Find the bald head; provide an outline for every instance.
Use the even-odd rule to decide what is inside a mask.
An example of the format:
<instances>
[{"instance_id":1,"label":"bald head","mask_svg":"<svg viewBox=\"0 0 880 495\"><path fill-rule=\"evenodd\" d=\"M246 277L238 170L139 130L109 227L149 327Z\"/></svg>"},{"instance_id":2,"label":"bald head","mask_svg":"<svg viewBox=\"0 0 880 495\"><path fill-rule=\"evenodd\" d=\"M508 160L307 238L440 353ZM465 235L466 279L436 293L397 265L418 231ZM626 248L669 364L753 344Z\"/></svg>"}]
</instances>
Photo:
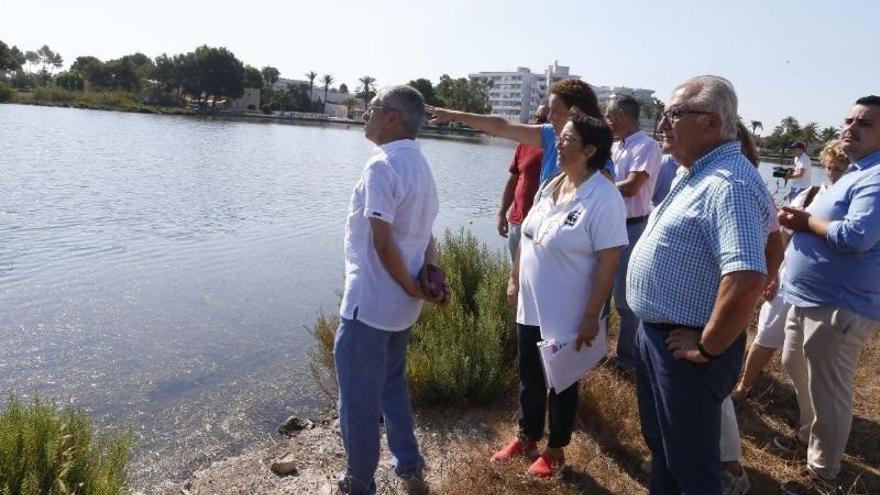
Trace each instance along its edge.
<instances>
[{"instance_id":1,"label":"bald head","mask_svg":"<svg viewBox=\"0 0 880 495\"><path fill-rule=\"evenodd\" d=\"M550 111L549 107L546 105L539 105L536 111L535 118L535 122L541 124L548 122L549 115Z\"/></svg>"}]
</instances>

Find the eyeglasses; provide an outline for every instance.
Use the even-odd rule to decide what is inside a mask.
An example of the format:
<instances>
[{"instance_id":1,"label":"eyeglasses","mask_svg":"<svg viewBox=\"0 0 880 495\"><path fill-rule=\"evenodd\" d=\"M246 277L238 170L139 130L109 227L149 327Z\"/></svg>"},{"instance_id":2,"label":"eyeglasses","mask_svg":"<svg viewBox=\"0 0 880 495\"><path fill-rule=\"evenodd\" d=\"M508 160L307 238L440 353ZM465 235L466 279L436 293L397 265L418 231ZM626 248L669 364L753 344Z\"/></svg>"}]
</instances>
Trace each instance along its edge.
<instances>
[{"instance_id":1,"label":"eyeglasses","mask_svg":"<svg viewBox=\"0 0 880 495\"><path fill-rule=\"evenodd\" d=\"M690 114L701 115L705 115L713 113L709 111L696 110L680 109L670 109L672 110L667 110L661 113L662 117L672 123L676 123L684 116Z\"/></svg>"},{"instance_id":2,"label":"eyeglasses","mask_svg":"<svg viewBox=\"0 0 880 495\"><path fill-rule=\"evenodd\" d=\"M386 108L382 105L378 104L372 104L372 103L367 106L365 112L363 113L370 113L375 109L379 109Z\"/></svg>"},{"instance_id":3,"label":"eyeglasses","mask_svg":"<svg viewBox=\"0 0 880 495\"><path fill-rule=\"evenodd\" d=\"M557 147L565 146L571 143L578 143L581 141L573 136L558 135L555 140Z\"/></svg>"}]
</instances>

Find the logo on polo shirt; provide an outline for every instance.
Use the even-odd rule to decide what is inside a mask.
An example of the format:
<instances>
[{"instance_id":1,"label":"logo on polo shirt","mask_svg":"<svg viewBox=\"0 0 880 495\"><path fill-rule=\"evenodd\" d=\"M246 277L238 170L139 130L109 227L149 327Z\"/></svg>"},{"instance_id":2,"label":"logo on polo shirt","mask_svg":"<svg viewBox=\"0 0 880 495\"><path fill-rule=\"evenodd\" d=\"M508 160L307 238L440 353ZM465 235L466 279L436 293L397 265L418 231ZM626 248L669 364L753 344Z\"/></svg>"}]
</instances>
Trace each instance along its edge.
<instances>
[{"instance_id":1,"label":"logo on polo shirt","mask_svg":"<svg viewBox=\"0 0 880 495\"><path fill-rule=\"evenodd\" d=\"M583 212L582 208L577 210L574 210L569 213L564 220L563 225L566 226L573 227L576 222L579 218Z\"/></svg>"},{"instance_id":2,"label":"logo on polo shirt","mask_svg":"<svg viewBox=\"0 0 880 495\"><path fill-rule=\"evenodd\" d=\"M371 215L375 217L381 218L382 216L382 214L380 212L376 211L372 211Z\"/></svg>"}]
</instances>

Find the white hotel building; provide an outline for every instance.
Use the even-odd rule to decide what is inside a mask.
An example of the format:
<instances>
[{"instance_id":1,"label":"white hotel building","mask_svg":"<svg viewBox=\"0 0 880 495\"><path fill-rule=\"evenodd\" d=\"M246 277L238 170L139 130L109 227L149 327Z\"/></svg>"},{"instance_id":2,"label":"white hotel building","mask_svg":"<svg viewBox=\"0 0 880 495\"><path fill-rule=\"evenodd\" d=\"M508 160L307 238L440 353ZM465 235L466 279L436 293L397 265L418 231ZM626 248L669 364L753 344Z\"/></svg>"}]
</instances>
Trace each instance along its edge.
<instances>
[{"instance_id":1,"label":"white hotel building","mask_svg":"<svg viewBox=\"0 0 880 495\"><path fill-rule=\"evenodd\" d=\"M570 68L555 62L544 70L543 74L533 73L528 68L520 67L514 72L481 72L467 75L472 79L482 79L492 83L488 93L491 109L491 115L499 116L512 121L529 122L533 117L539 105L547 101L549 88L556 82L563 79L580 79L580 76L570 74ZM600 106L604 107L610 98L618 94L630 94L644 104L651 102L653 90L617 86L592 86L597 95Z\"/></svg>"}]
</instances>

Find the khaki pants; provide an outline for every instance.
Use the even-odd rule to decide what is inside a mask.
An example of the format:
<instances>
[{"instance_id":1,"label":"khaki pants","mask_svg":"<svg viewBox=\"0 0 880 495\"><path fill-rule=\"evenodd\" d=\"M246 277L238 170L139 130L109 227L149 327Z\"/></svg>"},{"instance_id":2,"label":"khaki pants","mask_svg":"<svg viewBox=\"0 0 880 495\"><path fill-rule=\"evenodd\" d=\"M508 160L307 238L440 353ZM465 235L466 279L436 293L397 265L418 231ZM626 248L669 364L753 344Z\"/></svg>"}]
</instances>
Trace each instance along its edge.
<instances>
[{"instance_id":1,"label":"khaki pants","mask_svg":"<svg viewBox=\"0 0 880 495\"><path fill-rule=\"evenodd\" d=\"M835 479L840 471L841 462L852 424L853 381L859 360L867 342L880 327L880 321L869 319L846 309L826 306L820 307L800 307L792 306L788 314L785 327L785 342L783 350L783 362L795 388L800 412L799 440L808 444L808 465L821 476L828 479Z\"/></svg>"}]
</instances>

